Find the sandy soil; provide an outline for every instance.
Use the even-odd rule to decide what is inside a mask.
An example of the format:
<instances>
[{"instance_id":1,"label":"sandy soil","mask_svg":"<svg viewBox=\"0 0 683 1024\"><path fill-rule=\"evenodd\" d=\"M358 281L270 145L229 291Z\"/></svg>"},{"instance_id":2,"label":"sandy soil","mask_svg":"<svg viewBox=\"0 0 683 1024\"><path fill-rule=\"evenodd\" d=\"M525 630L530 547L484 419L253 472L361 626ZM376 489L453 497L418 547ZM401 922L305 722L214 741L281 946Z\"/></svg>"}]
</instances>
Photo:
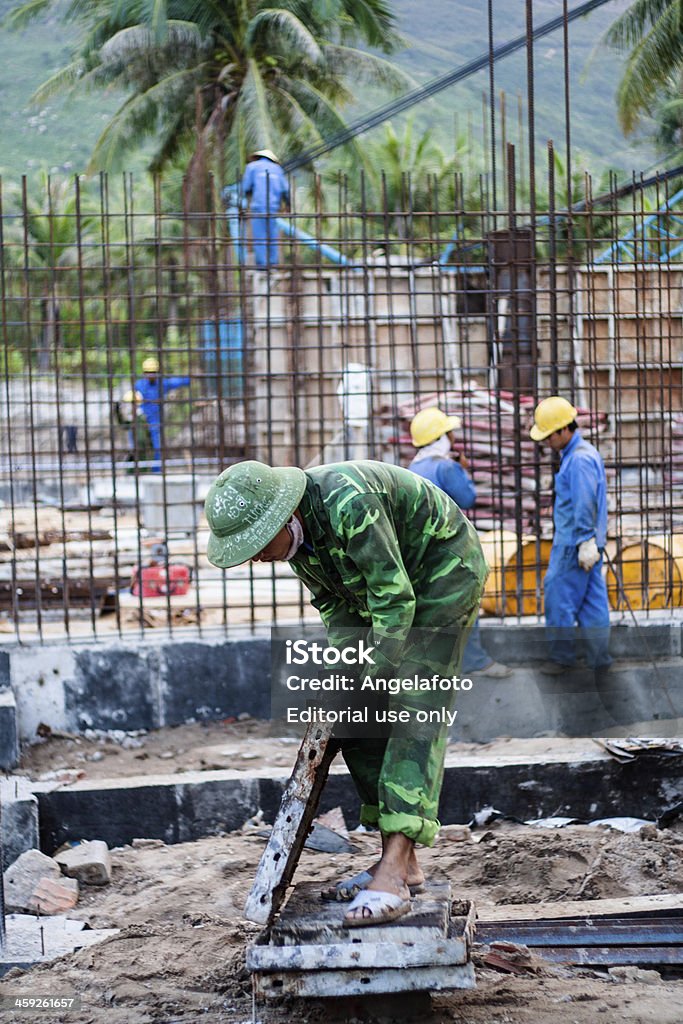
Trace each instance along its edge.
<instances>
[{"instance_id":1,"label":"sandy soil","mask_svg":"<svg viewBox=\"0 0 683 1024\"><path fill-rule=\"evenodd\" d=\"M269 722L247 718L241 722L232 719L169 727L145 733L101 733L89 732L84 735L53 734L23 747L20 765L14 774L24 774L35 780L53 778L52 774L66 782L79 778L98 779L174 772L225 769L252 771L263 768L277 768L286 776L293 766L300 739L271 737Z\"/></svg>"},{"instance_id":2,"label":"sandy soil","mask_svg":"<svg viewBox=\"0 0 683 1024\"><path fill-rule=\"evenodd\" d=\"M113 852L114 878L108 888L82 887L80 903L71 914L95 927L119 927L120 933L103 944L26 972L13 972L0 982L0 995L79 994L84 1009L61 1014L4 1012L5 1021L39 1019L47 1024L135 1024L189 1022L248 1024L252 1019L251 984L244 968L244 949L259 931L240 916L265 840L247 826L239 833L173 846L124 847ZM555 831L496 823L469 841L456 841L461 829L445 827L435 847L419 854L429 878L450 880L456 896L474 899L478 906L613 897L683 891L683 835L674 831L649 831L650 838L578 825ZM682 1024L683 981L663 980L654 985L614 982L603 973L547 967L538 977L512 977L481 967L475 992L434 995L431 1017L420 1014L419 1020L465 1024L551 1024L561 1013L564 1024ZM297 742L270 738L267 723L250 720L178 727L136 737L141 746L121 746L122 739L52 737L25 750L21 771L35 778L46 772L82 770L91 778L136 774L167 768L273 767L285 774L293 760ZM357 871L376 857L378 842L373 834L351 833L357 853L334 856L306 850L294 881L311 880L324 884ZM342 1009L322 1003L285 1001L257 1007L256 1019L265 1024L337 1020L379 1020L378 1011L356 1005ZM537 740L536 747L554 749L558 741ZM484 752L487 748L461 744L459 748ZM102 758L89 759L98 750Z\"/></svg>"},{"instance_id":3,"label":"sandy soil","mask_svg":"<svg viewBox=\"0 0 683 1024\"><path fill-rule=\"evenodd\" d=\"M63 1014L40 1013L41 1022L83 1024L146 1024L150 1022L249 1022L252 1014L250 981L243 968L245 946L259 930L241 918L241 909L264 844L264 838L249 832L174 846L126 847L113 852L114 880L107 888L83 887L81 900L72 915L96 927L118 927L121 933L100 945L26 972L11 972L0 984L0 995L78 994L84 1009ZM556 832L502 824L480 842L455 842L446 828L435 847L420 854L430 878L450 879L458 896L476 899L478 904L604 897L683 890L683 843L676 833L660 833L652 840L579 826ZM432 1021L465 1024L549 1024L560 1011L567 1024L593 1024L597 1021L634 1024L681 1024L683 981L662 981L654 985L618 984L597 973L548 967L539 978L514 977L480 969L476 992L434 995ZM373 860L379 844L372 834L352 834L359 853L333 856L306 850L295 879L324 883L356 870ZM257 1019L266 1024L282 1024L289 1021L316 1022L331 1018L323 1004L286 1002L257 1007ZM27 1017L7 1011L2 1018L14 1022ZM357 1010L343 1012L340 1019L352 1021Z\"/></svg>"},{"instance_id":4,"label":"sandy soil","mask_svg":"<svg viewBox=\"0 0 683 1024\"><path fill-rule=\"evenodd\" d=\"M288 775L295 758L300 739L275 735L269 722L247 718L243 720L210 721L163 728L145 733L91 732L80 735L59 733L36 738L23 746L21 761L14 774L24 775L35 781L55 781L65 785L81 779L93 780L178 772L230 769L245 772L276 771L278 775ZM446 761L457 759L471 763L472 759L553 760L584 757L610 759L592 739L559 738L555 737L525 739L502 737L485 744L466 742L450 742ZM655 735L657 723L643 723L649 727L633 734ZM676 735L683 735L683 722Z\"/></svg>"}]
</instances>

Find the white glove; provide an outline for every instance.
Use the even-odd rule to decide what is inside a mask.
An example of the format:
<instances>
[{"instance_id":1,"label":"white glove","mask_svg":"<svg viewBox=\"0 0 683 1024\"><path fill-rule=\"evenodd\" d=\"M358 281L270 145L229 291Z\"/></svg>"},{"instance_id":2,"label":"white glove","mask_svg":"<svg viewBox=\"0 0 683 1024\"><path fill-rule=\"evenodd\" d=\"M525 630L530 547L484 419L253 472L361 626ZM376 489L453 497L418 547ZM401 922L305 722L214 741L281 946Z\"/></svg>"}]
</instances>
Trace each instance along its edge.
<instances>
[{"instance_id":1,"label":"white glove","mask_svg":"<svg viewBox=\"0 0 683 1024\"><path fill-rule=\"evenodd\" d=\"M578 545L578 559L580 567L588 573L600 559L600 553L597 546L595 537L583 542Z\"/></svg>"}]
</instances>

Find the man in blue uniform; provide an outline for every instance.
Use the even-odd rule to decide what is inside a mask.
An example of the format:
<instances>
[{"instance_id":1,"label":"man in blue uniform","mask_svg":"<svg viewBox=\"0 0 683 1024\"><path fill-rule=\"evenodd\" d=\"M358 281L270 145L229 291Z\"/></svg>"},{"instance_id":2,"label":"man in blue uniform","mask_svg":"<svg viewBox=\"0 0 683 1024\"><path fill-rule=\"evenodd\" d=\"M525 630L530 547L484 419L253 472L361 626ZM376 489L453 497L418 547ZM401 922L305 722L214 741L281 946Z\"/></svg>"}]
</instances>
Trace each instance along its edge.
<instances>
[{"instance_id":1,"label":"man in blue uniform","mask_svg":"<svg viewBox=\"0 0 683 1024\"><path fill-rule=\"evenodd\" d=\"M275 154L269 150L260 150L251 154L242 179L242 193L249 201L255 262L258 267L267 267L277 264L279 259L278 240L279 234L276 218L282 207L289 208L289 187L287 178Z\"/></svg>"},{"instance_id":2,"label":"man in blue uniform","mask_svg":"<svg viewBox=\"0 0 683 1024\"><path fill-rule=\"evenodd\" d=\"M141 408L147 423L154 452L153 472L161 472L161 449L162 399L169 392L178 388L190 385L190 377L159 377L159 361L154 357L149 357L144 360L142 367L144 376L135 381L134 391L141 396Z\"/></svg>"},{"instance_id":3,"label":"man in blue uniform","mask_svg":"<svg viewBox=\"0 0 683 1024\"><path fill-rule=\"evenodd\" d=\"M413 444L418 450L408 468L436 485L453 499L461 509L470 509L475 505L477 494L475 484L467 472L468 462L464 454L454 455L455 431L462 423L457 416L448 417L437 407L430 407L419 412L411 422L410 428ZM462 670L465 674L477 672L490 678L501 679L509 677L512 673L512 669L492 659L482 645L479 624L477 619L468 638L463 655Z\"/></svg>"},{"instance_id":4,"label":"man in blue uniform","mask_svg":"<svg viewBox=\"0 0 683 1024\"><path fill-rule=\"evenodd\" d=\"M608 671L611 661L608 649L610 628L608 595L602 572L602 561L607 533L607 506L605 470L603 460L595 447L583 439L576 422L577 411L565 398L551 395L537 406L530 435L535 442L543 442L560 455L560 468L555 478L554 535L548 569L544 581L545 617L550 636L550 659L540 667L545 674L559 676L571 670L576 663L575 626L579 626L586 648L587 662L598 678Z\"/></svg>"}]
</instances>

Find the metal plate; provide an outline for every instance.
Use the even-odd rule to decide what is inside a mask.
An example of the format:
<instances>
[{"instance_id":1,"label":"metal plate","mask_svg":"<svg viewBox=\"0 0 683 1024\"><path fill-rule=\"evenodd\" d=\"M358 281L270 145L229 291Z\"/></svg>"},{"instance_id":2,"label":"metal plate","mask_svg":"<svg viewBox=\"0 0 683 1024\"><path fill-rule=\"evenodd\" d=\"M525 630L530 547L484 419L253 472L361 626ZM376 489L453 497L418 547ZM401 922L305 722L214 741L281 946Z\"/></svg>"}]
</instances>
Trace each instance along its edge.
<instances>
[{"instance_id":1,"label":"metal plate","mask_svg":"<svg viewBox=\"0 0 683 1024\"><path fill-rule=\"evenodd\" d=\"M320 970L304 972L285 972L254 975L254 990L257 998L272 999L286 994L299 997L340 997L401 992L438 991L453 989L471 989L476 987L474 969L471 962L463 965L402 968L367 970Z\"/></svg>"}]
</instances>

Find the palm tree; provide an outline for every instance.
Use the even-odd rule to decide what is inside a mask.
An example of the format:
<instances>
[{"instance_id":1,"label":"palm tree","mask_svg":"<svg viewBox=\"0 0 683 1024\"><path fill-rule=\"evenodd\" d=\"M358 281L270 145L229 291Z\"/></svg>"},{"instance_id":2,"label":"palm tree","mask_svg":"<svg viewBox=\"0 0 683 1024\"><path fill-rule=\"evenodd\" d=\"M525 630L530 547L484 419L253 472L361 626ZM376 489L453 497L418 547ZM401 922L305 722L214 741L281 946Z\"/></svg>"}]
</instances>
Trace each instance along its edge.
<instances>
[{"instance_id":1,"label":"palm tree","mask_svg":"<svg viewBox=\"0 0 683 1024\"><path fill-rule=\"evenodd\" d=\"M364 80L397 89L407 80L388 60L355 47L355 43L391 52L399 45L388 0L282 0L276 5L268 0L69 0L64 16L84 29L84 37L71 62L46 81L33 97L38 104L57 91L85 88L120 88L127 96L100 137L92 154L91 169L111 169L145 141L152 141L151 170L157 171L187 151L199 165L209 154L224 159L241 167L248 151L270 147L286 157L343 126L340 110L353 97L352 86ZM30 0L12 11L7 24L18 29L47 11L63 12L63 0Z\"/></svg>"},{"instance_id":2,"label":"palm tree","mask_svg":"<svg viewBox=\"0 0 683 1024\"><path fill-rule=\"evenodd\" d=\"M97 224L87 194L83 193L79 204L73 181L43 175L39 189L40 201L11 190L9 206L17 211L7 215L9 225L7 239L8 273L17 284L23 299L22 318L27 327L40 328L40 338L37 348L37 368L42 371L48 370L63 342L62 303L73 306L66 296L77 294L80 269L97 259ZM32 340L29 336L27 352L29 357Z\"/></svg>"},{"instance_id":3,"label":"palm tree","mask_svg":"<svg viewBox=\"0 0 683 1024\"><path fill-rule=\"evenodd\" d=\"M354 217L354 211L362 210L372 215L366 219L365 232L374 224L383 242L414 242L422 236L431 237L435 228L450 235L454 208L469 208L473 198L470 193L461 196L460 173L470 157L466 138L458 135L453 141L453 156L448 156L429 128L421 132L415 131L415 118L410 116L398 131L390 121L377 136L364 138L358 159L348 153L325 168L319 180L310 183L310 205L333 214L325 225L332 238L342 234L346 241L355 236L359 244L364 232L361 222ZM436 226L433 217L435 211L443 211ZM424 214L433 218L428 224L424 219Z\"/></svg>"},{"instance_id":4,"label":"palm tree","mask_svg":"<svg viewBox=\"0 0 683 1024\"><path fill-rule=\"evenodd\" d=\"M683 63L683 0L635 0L610 28L605 37L608 44L619 51L629 54L617 95L618 113L623 130L629 134L637 125L642 115L650 111L661 90L666 88L675 77L679 81Z\"/></svg>"}]
</instances>

